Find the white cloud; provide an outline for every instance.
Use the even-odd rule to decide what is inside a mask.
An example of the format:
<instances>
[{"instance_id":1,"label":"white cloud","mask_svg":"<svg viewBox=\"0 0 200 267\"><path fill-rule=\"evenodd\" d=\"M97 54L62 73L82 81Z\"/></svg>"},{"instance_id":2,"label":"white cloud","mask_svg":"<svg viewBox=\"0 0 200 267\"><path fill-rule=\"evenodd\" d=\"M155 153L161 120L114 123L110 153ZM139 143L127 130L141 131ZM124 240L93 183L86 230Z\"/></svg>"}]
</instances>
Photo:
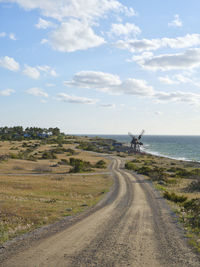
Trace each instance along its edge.
<instances>
[{"instance_id":1,"label":"white cloud","mask_svg":"<svg viewBox=\"0 0 200 267\"><path fill-rule=\"evenodd\" d=\"M48 83L44 85L47 87L54 87L56 85L52 83Z\"/></svg>"},{"instance_id":2,"label":"white cloud","mask_svg":"<svg viewBox=\"0 0 200 267\"><path fill-rule=\"evenodd\" d=\"M49 72L50 68L51 67L47 65L43 65L41 66L37 66L37 69L46 73Z\"/></svg>"},{"instance_id":3,"label":"white cloud","mask_svg":"<svg viewBox=\"0 0 200 267\"><path fill-rule=\"evenodd\" d=\"M55 70L50 70L50 75L54 77L57 77L58 75Z\"/></svg>"},{"instance_id":4,"label":"white cloud","mask_svg":"<svg viewBox=\"0 0 200 267\"><path fill-rule=\"evenodd\" d=\"M0 37L4 37L8 36L9 38L9 39L13 40L17 40L17 39L14 33L10 33L8 34L4 32L1 32L0 35Z\"/></svg>"},{"instance_id":5,"label":"white cloud","mask_svg":"<svg viewBox=\"0 0 200 267\"><path fill-rule=\"evenodd\" d=\"M188 74L186 73L182 73L184 74L177 74L172 76L171 78L167 75L168 76L158 77L158 78L161 82L167 84L171 85L176 84L190 84L195 86L200 87L200 82L192 79L193 78L188 77Z\"/></svg>"},{"instance_id":6,"label":"white cloud","mask_svg":"<svg viewBox=\"0 0 200 267\"><path fill-rule=\"evenodd\" d=\"M133 8L129 8L125 6L117 0L64 0L60 1L48 0L43 1L37 0L0 0L0 2L4 2L17 3L26 10L39 9L41 13L44 17L52 18L57 20L61 23L56 29L51 32L49 38L44 38L40 41L43 44L48 42L54 49L63 52L72 52L78 50L84 50L89 48L96 47L101 45L106 42L102 37L97 35L92 27L98 26L98 20L102 18L106 19L108 14L116 14L122 13L128 16L132 16L136 14ZM54 26L51 22L45 19L40 18L38 24L37 22L36 27L46 29L46 28Z\"/></svg>"},{"instance_id":7,"label":"white cloud","mask_svg":"<svg viewBox=\"0 0 200 267\"><path fill-rule=\"evenodd\" d=\"M146 97L156 100L154 101L171 102L178 102L191 104L200 105L200 94L197 94L189 92L183 92L179 91L171 92L163 92L157 91L144 80L135 79L131 78L121 81L119 77L115 75L107 73L90 71L81 71L75 75L72 81L63 82L65 85L71 87L85 88L92 89L96 89L105 93L114 94L124 94L136 96ZM62 94L62 100L69 101L69 95ZM105 104L104 103L99 106L106 107L112 107L111 103ZM167 75L165 80L171 80Z\"/></svg>"},{"instance_id":8,"label":"white cloud","mask_svg":"<svg viewBox=\"0 0 200 267\"><path fill-rule=\"evenodd\" d=\"M134 39L132 40L119 40L116 44L116 46L120 49L129 50L131 52L139 52L151 50L156 50L160 48L160 41L159 39L147 40L149 39L136 40L138 39Z\"/></svg>"},{"instance_id":9,"label":"white cloud","mask_svg":"<svg viewBox=\"0 0 200 267\"><path fill-rule=\"evenodd\" d=\"M58 75L54 69L47 65L44 65L40 66L35 67L40 71L45 73L46 74L50 75L54 77L57 77Z\"/></svg>"},{"instance_id":10,"label":"white cloud","mask_svg":"<svg viewBox=\"0 0 200 267\"><path fill-rule=\"evenodd\" d=\"M188 103L194 105L200 105L200 94L193 93L191 92L186 92L178 91L176 92L156 92L154 96L155 99L162 102L169 102L167 101L177 102Z\"/></svg>"},{"instance_id":11,"label":"white cloud","mask_svg":"<svg viewBox=\"0 0 200 267\"><path fill-rule=\"evenodd\" d=\"M42 71L44 75L49 75L55 77L59 76L58 75L54 69L47 65L45 65L33 67L26 65L25 66L25 67L22 73L25 75L30 77L31 78L35 79L39 79L41 75Z\"/></svg>"},{"instance_id":12,"label":"white cloud","mask_svg":"<svg viewBox=\"0 0 200 267\"><path fill-rule=\"evenodd\" d=\"M48 43L48 40L45 38L43 38L40 43L43 44Z\"/></svg>"},{"instance_id":13,"label":"white cloud","mask_svg":"<svg viewBox=\"0 0 200 267\"><path fill-rule=\"evenodd\" d=\"M17 39L14 33L10 33L9 36L10 39L13 40L17 40Z\"/></svg>"},{"instance_id":14,"label":"white cloud","mask_svg":"<svg viewBox=\"0 0 200 267\"><path fill-rule=\"evenodd\" d=\"M4 89L6 90L1 90L0 93L0 95L5 96L9 96L16 91L12 89Z\"/></svg>"},{"instance_id":15,"label":"white cloud","mask_svg":"<svg viewBox=\"0 0 200 267\"><path fill-rule=\"evenodd\" d=\"M149 55L148 59L145 55L143 57L143 55L139 57L133 57L134 62L135 61L143 67L147 69L154 70L160 70L164 71L180 69L192 69L200 66L200 48L193 48L195 49L190 49L182 53L172 54L165 54L157 56Z\"/></svg>"},{"instance_id":16,"label":"white cloud","mask_svg":"<svg viewBox=\"0 0 200 267\"><path fill-rule=\"evenodd\" d=\"M166 76L158 77L159 81L165 84L172 85L172 84L176 84L179 82L172 80L174 79L171 79L168 75Z\"/></svg>"},{"instance_id":17,"label":"white cloud","mask_svg":"<svg viewBox=\"0 0 200 267\"><path fill-rule=\"evenodd\" d=\"M5 32L1 32L0 35L0 37L5 37L6 35L6 33Z\"/></svg>"},{"instance_id":18,"label":"white cloud","mask_svg":"<svg viewBox=\"0 0 200 267\"><path fill-rule=\"evenodd\" d=\"M81 97L72 95L69 95L65 93L60 93L59 95L58 93L57 100L71 103L80 104L96 104L98 101L98 99L94 99L85 97Z\"/></svg>"},{"instance_id":19,"label":"white cloud","mask_svg":"<svg viewBox=\"0 0 200 267\"><path fill-rule=\"evenodd\" d=\"M117 47L121 49L129 50L131 52L141 52L146 51L157 50L161 48L169 47L170 48L177 49L188 48L200 45L200 34L187 34L187 35L180 37L174 38L170 38L150 39L143 39L139 40L137 39L123 40L119 40L116 44Z\"/></svg>"},{"instance_id":20,"label":"white cloud","mask_svg":"<svg viewBox=\"0 0 200 267\"><path fill-rule=\"evenodd\" d=\"M1 32L0 35L0 37L4 37L8 36L9 38L9 39L13 40L17 40L17 39L14 33L10 33L8 34L4 32Z\"/></svg>"},{"instance_id":21,"label":"white cloud","mask_svg":"<svg viewBox=\"0 0 200 267\"><path fill-rule=\"evenodd\" d=\"M22 7L27 10L36 9L40 9L43 16L50 17L61 21L65 18L70 17L86 20L93 20L99 18L103 16L109 12L123 12L128 16L132 16L136 14L133 8L129 8L121 4L119 1L115 0L61 0L63 1L47 0L43 1L39 0L0 0L0 2L4 2L17 3Z\"/></svg>"},{"instance_id":22,"label":"white cloud","mask_svg":"<svg viewBox=\"0 0 200 267\"><path fill-rule=\"evenodd\" d=\"M39 18L38 22L35 26L39 29L45 29L55 27L55 24L51 22L41 18Z\"/></svg>"},{"instance_id":23,"label":"white cloud","mask_svg":"<svg viewBox=\"0 0 200 267\"><path fill-rule=\"evenodd\" d=\"M161 41L162 47L168 47L176 49L185 48L187 48L200 45L200 34L186 34L186 35L182 37L172 38L162 38Z\"/></svg>"},{"instance_id":24,"label":"white cloud","mask_svg":"<svg viewBox=\"0 0 200 267\"><path fill-rule=\"evenodd\" d=\"M116 108L116 105L114 104L107 103L104 103L100 104L101 107L106 108Z\"/></svg>"},{"instance_id":25,"label":"white cloud","mask_svg":"<svg viewBox=\"0 0 200 267\"><path fill-rule=\"evenodd\" d=\"M121 81L119 77L115 75L109 73L90 71L81 71L75 75L72 81L63 82L66 86L84 88L94 89L111 94L128 94L142 96L149 96L153 94L153 88L147 84L147 82L143 80L134 79L132 78Z\"/></svg>"},{"instance_id":26,"label":"white cloud","mask_svg":"<svg viewBox=\"0 0 200 267\"><path fill-rule=\"evenodd\" d=\"M157 110L154 114L158 116L162 115L162 112L158 111Z\"/></svg>"},{"instance_id":27,"label":"white cloud","mask_svg":"<svg viewBox=\"0 0 200 267\"><path fill-rule=\"evenodd\" d=\"M105 90L109 87L116 86L120 85L121 83L120 78L116 75L111 74L98 71L83 71L79 72L74 76L72 81L66 81L63 83L67 86L74 87L86 88L93 89L99 89L99 88L104 91Z\"/></svg>"},{"instance_id":28,"label":"white cloud","mask_svg":"<svg viewBox=\"0 0 200 267\"><path fill-rule=\"evenodd\" d=\"M178 14L177 14L175 15L174 16L174 20L172 22L168 23L168 26L177 27L182 27L183 25L183 24Z\"/></svg>"},{"instance_id":29,"label":"white cloud","mask_svg":"<svg viewBox=\"0 0 200 267\"><path fill-rule=\"evenodd\" d=\"M48 96L48 95L44 90L40 88L34 87L35 88L31 88L27 90L26 89L26 93L36 96L44 97L47 98Z\"/></svg>"},{"instance_id":30,"label":"white cloud","mask_svg":"<svg viewBox=\"0 0 200 267\"><path fill-rule=\"evenodd\" d=\"M92 28L86 23L84 23L78 20L71 19L68 22L62 23L60 27L59 27L50 34L49 42L52 47L56 50L63 52L73 52L79 50L86 50L86 49L99 46L105 43L104 39L101 37L95 34Z\"/></svg>"},{"instance_id":31,"label":"white cloud","mask_svg":"<svg viewBox=\"0 0 200 267\"><path fill-rule=\"evenodd\" d=\"M137 35L141 33L141 31L139 27L132 23L127 23L125 24L113 24L111 25L111 29L109 33L110 34L112 34L118 36L123 35L127 37L129 36L133 36Z\"/></svg>"},{"instance_id":32,"label":"white cloud","mask_svg":"<svg viewBox=\"0 0 200 267\"><path fill-rule=\"evenodd\" d=\"M146 81L144 80L142 80L130 78L122 82L121 86L119 86L119 90L121 93L133 95L142 96L152 96L154 92L153 87L148 85Z\"/></svg>"},{"instance_id":33,"label":"white cloud","mask_svg":"<svg viewBox=\"0 0 200 267\"><path fill-rule=\"evenodd\" d=\"M25 67L22 73L27 76L34 79L39 79L40 75L40 73L37 68L26 65L25 66Z\"/></svg>"},{"instance_id":34,"label":"white cloud","mask_svg":"<svg viewBox=\"0 0 200 267\"><path fill-rule=\"evenodd\" d=\"M12 71L17 71L21 68L20 67L19 63L14 60L15 59L7 56L4 57L1 57L0 60L0 67L2 67L8 69Z\"/></svg>"}]
</instances>

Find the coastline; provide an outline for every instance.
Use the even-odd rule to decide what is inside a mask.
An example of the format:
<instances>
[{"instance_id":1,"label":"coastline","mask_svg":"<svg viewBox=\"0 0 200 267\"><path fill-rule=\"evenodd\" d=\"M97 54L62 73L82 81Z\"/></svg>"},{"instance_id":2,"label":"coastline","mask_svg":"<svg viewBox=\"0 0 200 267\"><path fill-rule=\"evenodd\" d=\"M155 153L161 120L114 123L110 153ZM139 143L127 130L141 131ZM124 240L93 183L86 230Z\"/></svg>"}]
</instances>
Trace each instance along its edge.
<instances>
[{"instance_id":1,"label":"coastline","mask_svg":"<svg viewBox=\"0 0 200 267\"><path fill-rule=\"evenodd\" d=\"M144 135L141 140L143 142L144 146L143 150L151 154L166 157L173 159L179 160L200 162L200 153L199 155L200 147L200 136L181 136L173 135L175 136L159 135ZM95 135L97 136L104 139L113 139L121 143L126 146L130 146L131 138L127 135ZM87 135L90 137L95 136L91 135Z\"/></svg>"},{"instance_id":2,"label":"coastline","mask_svg":"<svg viewBox=\"0 0 200 267\"><path fill-rule=\"evenodd\" d=\"M141 151L151 155L159 157L162 157L174 160L183 161L197 163L195 162L200 163L200 161L196 160L193 160L189 159L182 157L184 158L179 157L175 158L177 157L174 157L162 154L158 152L154 151L151 151L143 150Z\"/></svg>"}]
</instances>

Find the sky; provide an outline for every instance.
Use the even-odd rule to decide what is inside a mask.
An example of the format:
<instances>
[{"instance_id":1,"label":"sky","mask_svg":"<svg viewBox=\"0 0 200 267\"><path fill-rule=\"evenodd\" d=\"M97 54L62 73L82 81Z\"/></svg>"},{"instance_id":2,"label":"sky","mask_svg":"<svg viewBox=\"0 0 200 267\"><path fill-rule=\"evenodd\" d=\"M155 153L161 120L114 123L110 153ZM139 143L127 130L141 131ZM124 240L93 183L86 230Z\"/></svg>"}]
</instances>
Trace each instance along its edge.
<instances>
[{"instance_id":1,"label":"sky","mask_svg":"<svg viewBox=\"0 0 200 267\"><path fill-rule=\"evenodd\" d=\"M143 128L148 134L177 135L200 135L200 21L199 16L200 0L170 0L166 1L156 0L74 0L0 0L0 127L21 125L25 127L37 126L42 127L58 127L67 134L116 134L139 133Z\"/></svg>"}]
</instances>

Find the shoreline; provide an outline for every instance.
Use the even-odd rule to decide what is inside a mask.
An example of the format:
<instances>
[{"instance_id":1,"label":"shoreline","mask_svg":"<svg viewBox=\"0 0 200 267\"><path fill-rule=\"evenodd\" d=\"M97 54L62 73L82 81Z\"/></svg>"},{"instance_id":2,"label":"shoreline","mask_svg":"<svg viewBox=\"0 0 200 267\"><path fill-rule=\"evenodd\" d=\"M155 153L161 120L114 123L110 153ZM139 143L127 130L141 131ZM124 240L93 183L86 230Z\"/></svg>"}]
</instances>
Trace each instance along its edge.
<instances>
[{"instance_id":1,"label":"shoreline","mask_svg":"<svg viewBox=\"0 0 200 267\"><path fill-rule=\"evenodd\" d=\"M186 162L196 163L200 163L200 161L196 160L192 160L184 158L177 158L161 154L158 152L151 152L143 150L141 151L151 155L159 157L163 157L169 159L181 161Z\"/></svg>"},{"instance_id":2,"label":"shoreline","mask_svg":"<svg viewBox=\"0 0 200 267\"><path fill-rule=\"evenodd\" d=\"M142 146L141 151L141 152L145 152L144 153L159 157L163 157L169 159L175 160L188 162L195 163L200 163L200 159L199 161L197 160L188 159L184 157L176 157L178 158L171 156L165 155L156 151L148 151L146 148L145 150ZM120 142L127 147L128 145L129 147L129 143L128 143Z\"/></svg>"},{"instance_id":3,"label":"shoreline","mask_svg":"<svg viewBox=\"0 0 200 267\"><path fill-rule=\"evenodd\" d=\"M141 139L144 144L144 150L153 155L163 156L171 159L189 161L196 162L200 162L200 158L199 154L200 148L200 136L195 136L181 135L183 136L175 135L156 135L154 136L150 135L146 135ZM112 139L126 146L130 146L131 137L130 139L127 135L99 135L94 136L104 139ZM88 135L88 137L95 137L92 135Z\"/></svg>"}]
</instances>

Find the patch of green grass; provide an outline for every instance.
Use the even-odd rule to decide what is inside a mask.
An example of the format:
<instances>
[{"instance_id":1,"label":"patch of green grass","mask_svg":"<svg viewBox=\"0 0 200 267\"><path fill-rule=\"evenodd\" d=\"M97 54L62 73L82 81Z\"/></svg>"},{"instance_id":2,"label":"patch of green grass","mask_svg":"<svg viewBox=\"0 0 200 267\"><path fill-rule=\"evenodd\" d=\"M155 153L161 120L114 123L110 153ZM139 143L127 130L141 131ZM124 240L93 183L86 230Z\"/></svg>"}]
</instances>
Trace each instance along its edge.
<instances>
[{"instance_id":1,"label":"patch of green grass","mask_svg":"<svg viewBox=\"0 0 200 267\"><path fill-rule=\"evenodd\" d=\"M156 183L155 185L156 189L163 191L166 191L166 187L162 185Z\"/></svg>"},{"instance_id":2,"label":"patch of green grass","mask_svg":"<svg viewBox=\"0 0 200 267\"><path fill-rule=\"evenodd\" d=\"M172 201L176 203L182 203L186 201L187 199L187 197L183 195L178 195L173 192L171 193L167 191L166 190L163 194L164 195L162 196L168 200Z\"/></svg>"}]
</instances>

